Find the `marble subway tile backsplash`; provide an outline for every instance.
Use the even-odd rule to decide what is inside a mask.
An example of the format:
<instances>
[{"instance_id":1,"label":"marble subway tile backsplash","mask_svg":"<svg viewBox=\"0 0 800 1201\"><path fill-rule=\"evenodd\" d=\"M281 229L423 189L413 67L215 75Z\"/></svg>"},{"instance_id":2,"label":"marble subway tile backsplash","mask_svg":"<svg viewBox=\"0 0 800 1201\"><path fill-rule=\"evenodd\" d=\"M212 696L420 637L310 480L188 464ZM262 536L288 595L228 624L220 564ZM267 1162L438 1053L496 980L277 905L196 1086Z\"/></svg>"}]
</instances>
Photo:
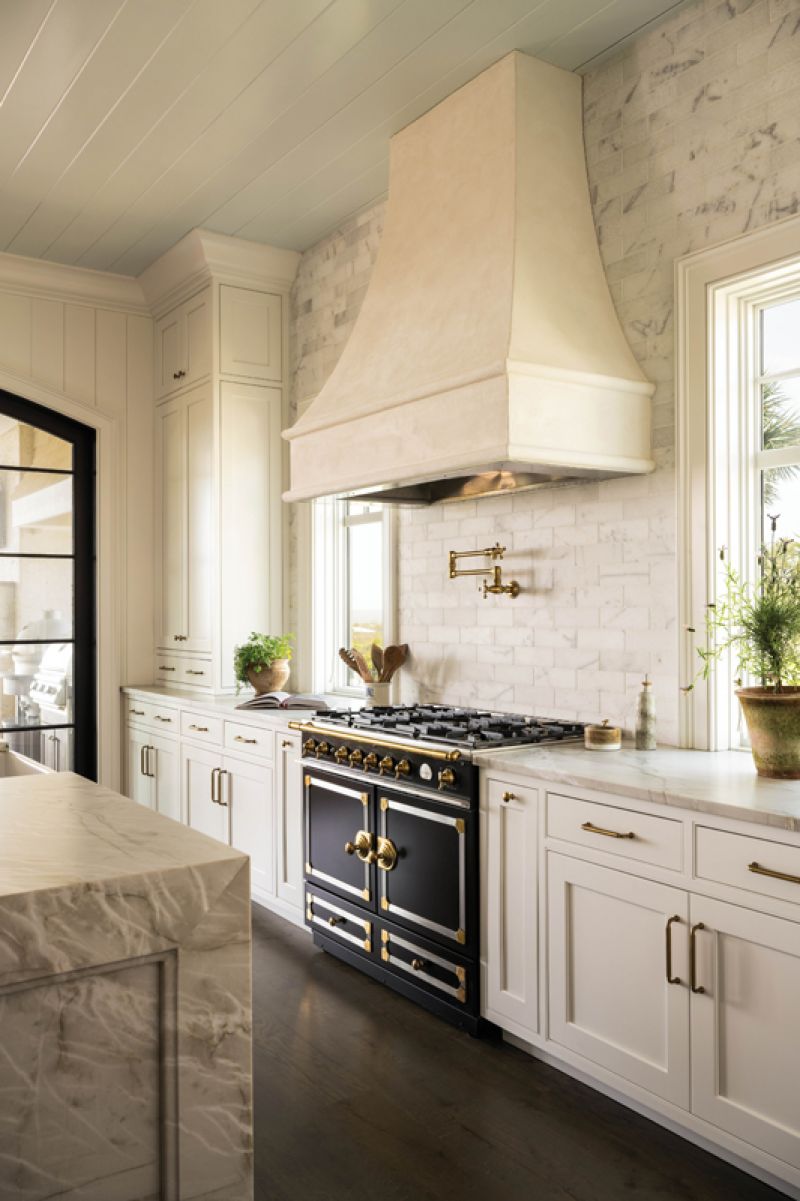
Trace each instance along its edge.
<instances>
[{"instance_id":1,"label":"marble subway tile backsplash","mask_svg":"<svg viewBox=\"0 0 800 1201\"><path fill-rule=\"evenodd\" d=\"M679 708L676 537L673 268L676 257L800 211L800 0L700 0L679 10L584 77L584 123L587 160L596 227L611 292L633 350L656 389L653 404L654 475L552 488L518 496L401 511L399 535L399 633L413 653L402 676L406 699L419 697L593 719L606 716L631 728L638 686L645 671L653 678L661 741L677 741ZM317 393L333 368L355 322L379 245L386 208L383 202L356 216L303 256L293 293L292 350L293 401L300 408ZM523 586L519 598L481 598L475 580L447 580L447 550L475 548L497 540L509 547L503 569Z\"/></svg>"}]
</instances>

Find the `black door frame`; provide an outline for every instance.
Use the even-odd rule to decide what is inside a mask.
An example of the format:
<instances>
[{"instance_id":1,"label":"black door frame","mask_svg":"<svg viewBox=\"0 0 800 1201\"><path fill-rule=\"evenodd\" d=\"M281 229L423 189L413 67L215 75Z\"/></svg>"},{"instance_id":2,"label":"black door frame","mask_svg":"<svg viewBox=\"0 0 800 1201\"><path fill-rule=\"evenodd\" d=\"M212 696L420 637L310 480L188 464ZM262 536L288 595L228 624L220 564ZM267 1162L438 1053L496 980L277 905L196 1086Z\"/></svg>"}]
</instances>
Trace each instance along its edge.
<instances>
[{"instance_id":1,"label":"black door frame","mask_svg":"<svg viewBox=\"0 0 800 1201\"><path fill-rule=\"evenodd\" d=\"M74 553L73 608L73 726L73 771L92 780L97 780L97 658L96 635L96 435L95 429L35 402L0 389L0 412L25 424L37 427L71 444L73 449L73 549ZM10 640L4 645L15 645L18 640Z\"/></svg>"}]
</instances>

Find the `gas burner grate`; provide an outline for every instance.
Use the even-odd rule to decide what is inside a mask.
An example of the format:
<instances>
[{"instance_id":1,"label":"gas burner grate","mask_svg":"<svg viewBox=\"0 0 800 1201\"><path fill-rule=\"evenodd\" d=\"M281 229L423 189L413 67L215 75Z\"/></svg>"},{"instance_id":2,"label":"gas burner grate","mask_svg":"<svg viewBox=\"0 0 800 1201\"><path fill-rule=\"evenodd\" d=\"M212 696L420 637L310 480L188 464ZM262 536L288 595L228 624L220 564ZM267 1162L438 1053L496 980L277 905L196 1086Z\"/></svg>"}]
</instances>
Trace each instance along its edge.
<instances>
[{"instance_id":1,"label":"gas burner grate","mask_svg":"<svg viewBox=\"0 0 800 1201\"><path fill-rule=\"evenodd\" d=\"M442 705L417 705L413 706L391 706L358 711L342 710L327 711L322 717L323 722L359 730L390 733L412 740L418 739L459 745L477 749L484 745L520 745L553 742L582 738L584 726L580 723L513 714L507 714Z\"/></svg>"}]
</instances>

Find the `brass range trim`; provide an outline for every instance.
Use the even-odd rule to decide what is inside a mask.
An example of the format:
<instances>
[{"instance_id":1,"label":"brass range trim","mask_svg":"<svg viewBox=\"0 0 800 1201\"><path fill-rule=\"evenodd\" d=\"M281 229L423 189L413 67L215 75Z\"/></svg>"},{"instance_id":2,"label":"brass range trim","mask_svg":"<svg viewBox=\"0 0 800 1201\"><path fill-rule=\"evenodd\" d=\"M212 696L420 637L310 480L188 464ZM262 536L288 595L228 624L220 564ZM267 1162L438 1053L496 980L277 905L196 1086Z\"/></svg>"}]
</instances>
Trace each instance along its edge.
<instances>
[{"instance_id":1,"label":"brass range trim","mask_svg":"<svg viewBox=\"0 0 800 1201\"><path fill-rule=\"evenodd\" d=\"M315 725L311 723L295 722L290 721L288 725L290 729L297 730L305 733L325 735L390 749L419 751L428 757L449 762L458 762L462 757L462 752L457 749L444 750L415 742L410 745L408 739L393 740L355 732L349 727L338 728Z\"/></svg>"}]
</instances>

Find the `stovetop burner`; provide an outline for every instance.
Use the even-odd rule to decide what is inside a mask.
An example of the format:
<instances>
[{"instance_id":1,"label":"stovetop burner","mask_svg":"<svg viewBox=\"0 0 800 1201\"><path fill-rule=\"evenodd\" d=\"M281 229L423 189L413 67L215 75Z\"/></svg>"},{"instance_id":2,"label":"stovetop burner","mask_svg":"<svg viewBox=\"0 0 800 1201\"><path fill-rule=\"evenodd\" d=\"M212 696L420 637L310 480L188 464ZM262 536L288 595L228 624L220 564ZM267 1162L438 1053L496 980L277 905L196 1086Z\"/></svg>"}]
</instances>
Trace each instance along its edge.
<instances>
[{"instance_id":1,"label":"stovetop burner","mask_svg":"<svg viewBox=\"0 0 800 1201\"><path fill-rule=\"evenodd\" d=\"M359 711L341 710L328 711L319 716L324 723L363 731L388 732L403 738L448 743L477 749L487 745L504 746L544 743L583 738L584 725L580 723L432 704L367 708Z\"/></svg>"}]
</instances>

